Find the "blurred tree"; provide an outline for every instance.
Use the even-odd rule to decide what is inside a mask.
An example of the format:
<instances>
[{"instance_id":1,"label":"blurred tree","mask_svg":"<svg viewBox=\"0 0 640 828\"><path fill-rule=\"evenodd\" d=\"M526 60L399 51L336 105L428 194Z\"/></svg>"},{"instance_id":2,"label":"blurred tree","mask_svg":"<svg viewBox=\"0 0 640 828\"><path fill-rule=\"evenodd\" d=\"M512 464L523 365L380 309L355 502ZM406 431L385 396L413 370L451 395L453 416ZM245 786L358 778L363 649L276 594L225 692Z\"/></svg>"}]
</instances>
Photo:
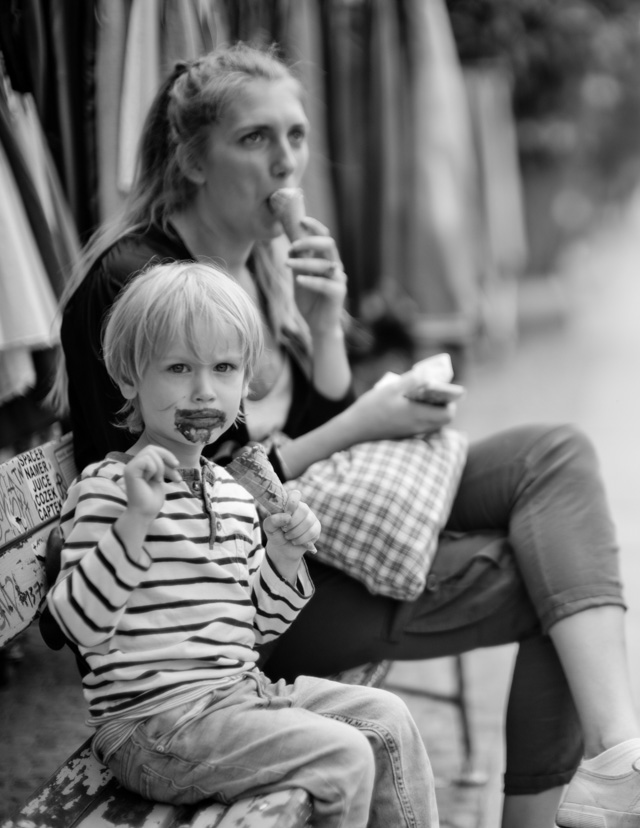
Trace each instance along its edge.
<instances>
[{"instance_id":1,"label":"blurred tree","mask_svg":"<svg viewBox=\"0 0 640 828\"><path fill-rule=\"evenodd\" d=\"M633 55L637 67L640 13L636 0L533 0L446 0L461 62L467 65L485 61L501 61L510 71L514 81L514 110L517 116L526 118L546 115L566 105L566 95L587 72L596 69L618 74Z\"/></svg>"},{"instance_id":2,"label":"blurred tree","mask_svg":"<svg viewBox=\"0 0 640 828\"><path fill-rule=\"evenodd\" d=\"M537 179L546 171L550 190L562 190L558 211L566 222L580 224L581 215L587 222L603 205L619 202L637 187L640 176L640 5L636 0L446 0L460 60L468 68L489 62L500 65L510 76L524 178Z\"/></svg>"}]
</instances>

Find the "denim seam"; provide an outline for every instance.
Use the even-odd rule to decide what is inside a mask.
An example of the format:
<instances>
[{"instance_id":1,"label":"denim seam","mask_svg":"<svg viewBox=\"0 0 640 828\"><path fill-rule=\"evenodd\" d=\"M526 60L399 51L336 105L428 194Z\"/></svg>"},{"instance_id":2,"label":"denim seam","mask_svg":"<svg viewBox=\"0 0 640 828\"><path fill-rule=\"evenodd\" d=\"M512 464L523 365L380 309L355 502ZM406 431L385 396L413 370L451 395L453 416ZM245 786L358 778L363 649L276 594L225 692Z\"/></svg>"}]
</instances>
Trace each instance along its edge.
<instances>
[{"instance_id":1,"label":"denim seam","mask_svg":"<svg viewBox=\"0 0 640 828\"><path fill-rule=\"evenodd\" d=\"M391 765L395 787L398 792L398 798L401 803L407 826L414 828L418 824L410 801L407 795L403 779L402 766L398 760L400 753L399 748L394 739L387 730L379 725L368 720L364 720L332 714L326 714L330 718L341 721L354 727L361 731L369 731L375 734L384 746L391 761Z\"/></svg>"}]
</instances>

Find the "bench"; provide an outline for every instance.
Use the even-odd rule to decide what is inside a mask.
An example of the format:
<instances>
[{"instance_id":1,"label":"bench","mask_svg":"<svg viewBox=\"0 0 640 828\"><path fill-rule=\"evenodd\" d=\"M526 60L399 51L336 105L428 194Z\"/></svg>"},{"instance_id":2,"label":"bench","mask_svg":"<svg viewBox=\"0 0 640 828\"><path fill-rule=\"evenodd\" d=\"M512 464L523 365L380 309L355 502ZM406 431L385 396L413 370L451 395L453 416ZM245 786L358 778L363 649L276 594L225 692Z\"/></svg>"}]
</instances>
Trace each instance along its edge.
<instances>
[{"instance_id":1,"label":"bench","mask_svg":"<svg viewBox=\"0 0 640 828\"><path fill-rule=\"evenodd\" d=\"M309 824L313 804L305 790L295 789L243 799L229 806L209 801L195 806L175 806L151 802L124 789L90 751L90 738L35 792L14 817L3 823L0 828L187 828L296 828ZM16 456L0 465L0 649L9 644L39 618L52 576L46 561L47 541L56 522L69 485L76 474L71 435L67 434ZM473 754L461 660L456 658L457 688L450 696L393 687L388 688L423 695L454 704L459 710L465 761L461 782L474 785ZM390 661L362 666L333 677L346 682L378 686L383 683L391 666Z\"/></svg>"}]
</instances>

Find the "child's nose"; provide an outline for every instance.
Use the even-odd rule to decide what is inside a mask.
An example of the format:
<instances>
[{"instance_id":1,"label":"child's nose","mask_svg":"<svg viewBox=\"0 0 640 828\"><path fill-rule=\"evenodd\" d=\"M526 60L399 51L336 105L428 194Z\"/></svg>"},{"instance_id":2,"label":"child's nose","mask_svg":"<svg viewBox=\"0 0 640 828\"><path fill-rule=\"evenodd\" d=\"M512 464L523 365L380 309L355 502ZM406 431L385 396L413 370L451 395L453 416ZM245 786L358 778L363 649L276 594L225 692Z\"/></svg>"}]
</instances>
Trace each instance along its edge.
<instances>
[{"instance_id":1,"label":"child's nose","mask_svg":"<svg viewBox=\"0 0 640 828\"><path fill-rule=\"evenodd\" d=\"M215 388L215 384L209 372L197 373L194 380L194 397L199 400L207 400L214 399L216 395Z\"/></svg>"}]
</instances>

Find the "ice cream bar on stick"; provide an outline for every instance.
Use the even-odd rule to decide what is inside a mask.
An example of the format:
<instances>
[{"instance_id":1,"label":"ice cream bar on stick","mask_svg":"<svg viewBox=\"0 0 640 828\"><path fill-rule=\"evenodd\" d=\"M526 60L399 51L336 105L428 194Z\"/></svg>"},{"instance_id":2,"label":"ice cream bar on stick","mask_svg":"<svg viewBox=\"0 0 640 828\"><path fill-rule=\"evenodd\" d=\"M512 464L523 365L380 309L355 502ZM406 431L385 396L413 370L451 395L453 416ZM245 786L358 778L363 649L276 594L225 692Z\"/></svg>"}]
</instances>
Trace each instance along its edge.
<instances>
[{"instance_id":1,"label":"ice cream bar on stick","mask_svg":"<svg viewBox=\"0 0 640 828\"><path fill-rule=\"evenodd\" d=\"M245 450L227 465L226 469L239 484L244 487L269 514L284 513L288 494L270 462L262 445L256 444ZM309 544L307 550L314 553L317 551L315 545Z\"/></svg>"},{"instance_id":2,"label":"ice cream bar on stick","mask_svg":"<svg viewBox=\"0 0 640 828\"><path fill-rule=\"evenodd\" d=\"M281 188L273 193L269 199L270 209L282 224L288 238L292 242L305 237L308 233L301 224L306 215L303 190L299 188Z\"/></svg>"}]
</instances>

